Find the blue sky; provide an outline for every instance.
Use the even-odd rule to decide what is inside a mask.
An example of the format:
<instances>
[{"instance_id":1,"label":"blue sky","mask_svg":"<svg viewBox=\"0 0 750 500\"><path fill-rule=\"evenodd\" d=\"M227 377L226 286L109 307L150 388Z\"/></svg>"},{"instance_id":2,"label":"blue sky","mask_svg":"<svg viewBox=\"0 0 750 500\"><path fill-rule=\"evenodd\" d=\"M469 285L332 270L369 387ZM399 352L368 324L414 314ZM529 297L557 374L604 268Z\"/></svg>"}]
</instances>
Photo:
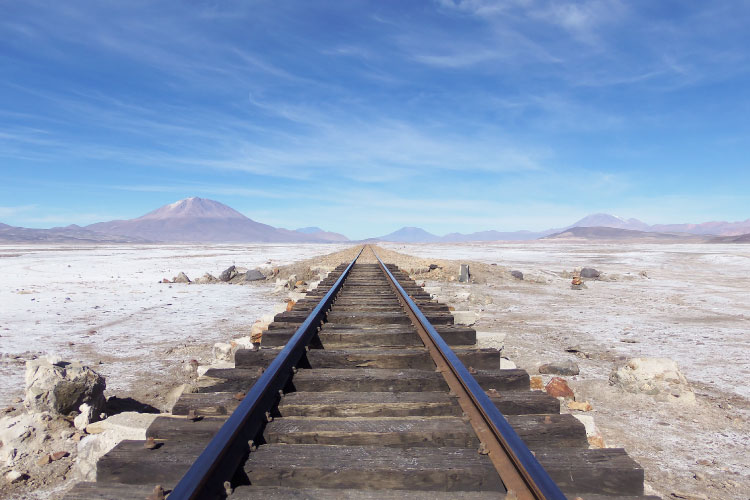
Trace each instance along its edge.
<instances>
[{"instance_id":1,"label":"blue sky","mask_svg":"<svg viewBox=\"0 0 750 500\"><path fill-rule=\"evenodd\" d=\"M289 228L318 225L356 237L384 234L406 224L441 234L453 231L536 229L564 226L587 214L602 211L655 223L745 219L750 217L750 10L748 2L650 1L330 1L41 2L0 0L0 222L39 227L134 217L180 198L199 196L222 201L258 221Z\"/></svg>"}]
</instances>

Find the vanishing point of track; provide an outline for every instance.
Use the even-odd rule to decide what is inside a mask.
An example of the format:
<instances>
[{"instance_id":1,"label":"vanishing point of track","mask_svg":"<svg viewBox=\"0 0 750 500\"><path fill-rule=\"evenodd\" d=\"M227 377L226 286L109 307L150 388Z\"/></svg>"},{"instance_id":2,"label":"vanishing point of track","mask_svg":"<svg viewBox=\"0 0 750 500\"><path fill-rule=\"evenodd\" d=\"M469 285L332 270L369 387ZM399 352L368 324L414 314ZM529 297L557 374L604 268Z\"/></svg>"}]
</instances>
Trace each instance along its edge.
<instances>
[{"instance_id":1,"label":"vanishing point of track","mask_svg":"<svg viewBox=\"0 0 750 500\"><path fill-rule=\"evenodd\" d=\"M290 311L278 315L264 334L260 350L237 350L234 369L210 369L192 392L181 395L170 416L159 416L148 429L146 441L123 441L98 461L97 482L78 484L65 498L98 499L110 498L193 499L203 498L260 499L488 499L493 498L614 500L643 499L643 470L621 449L589 449L584 426L571 415L560 414L559 401L540 391L529 391L529 374L521 369L500 369L500 351L476 348L476 331L455 325L448 306L436 302L405 273L379 259L369 247L364 247L351 263L340 265Z\"/></svg>"}]
</instances>

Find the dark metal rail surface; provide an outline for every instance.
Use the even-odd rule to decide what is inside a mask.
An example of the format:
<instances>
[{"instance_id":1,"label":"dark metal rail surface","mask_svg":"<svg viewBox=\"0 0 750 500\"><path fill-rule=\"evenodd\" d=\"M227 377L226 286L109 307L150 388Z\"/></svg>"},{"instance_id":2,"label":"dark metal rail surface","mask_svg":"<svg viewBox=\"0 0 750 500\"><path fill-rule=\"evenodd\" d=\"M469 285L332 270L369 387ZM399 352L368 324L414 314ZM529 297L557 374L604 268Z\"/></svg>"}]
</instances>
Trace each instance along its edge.
<instances>
[{"instance_id":1,"label":"dark metal rail surface","mask_svg":"<svg viewBox=\"0 0 750 500\"><path fill-rule=\"evenodd\" d=\"M328 292L300 326L289 341L252 387L243 400L185 474L168 497L172 500L214 498L222 493L224 483L232 479L233 472L247 456L253 445L252 441L259 433L302 357L307 346L325 317L354 264L363 251L363 247ZM422 339L468 417L480 440L508 490L513 491L518 499L539 499L562 500L566 498L464 365L411 299L380 258L376 256L382 269L416 327Z\"/></svg>"},{"instance_id":2,"label":"dark metal rail surface","mask_svg":"<svg viewBox=\"0 0 750 500\"><path fill-rule=\"evenodd\" d=\"M246 457L252 445L251 441L258 434L272 409L304 353L306 348L331 306L358 257L362 254L363 247L328 292L300 326L286 345L271 363L252 387L243 400L185 474L169 495L170 500L215 498L222 492L224 482L230 480L241 461Z\"/></svg>"}]
</instances>

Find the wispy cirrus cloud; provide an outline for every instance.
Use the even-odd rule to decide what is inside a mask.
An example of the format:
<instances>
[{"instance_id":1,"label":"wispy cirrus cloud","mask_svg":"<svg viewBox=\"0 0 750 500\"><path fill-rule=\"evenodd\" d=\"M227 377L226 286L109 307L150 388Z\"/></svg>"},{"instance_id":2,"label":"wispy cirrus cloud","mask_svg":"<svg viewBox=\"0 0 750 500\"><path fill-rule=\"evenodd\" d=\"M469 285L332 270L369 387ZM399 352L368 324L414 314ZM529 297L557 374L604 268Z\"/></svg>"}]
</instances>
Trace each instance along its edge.
<instances>
[{"instance_id":1,"label":"wispy cirrus cloud","mask_svg":"<svg viewBox=\"0 0 750 500\"><path fill-rule=\"evenodd\" d=\"M406 217L436 225L477 223L501 230L528 206L568 216L589 207L600 211L620 200L661 193L690 195L695 186L720 185L733 192L747 180L745 111L748 101L747 7L735 0L714 4L636 4L614 0L553 1L549 0L441 0L430 4L361 2L332 6L317 2L203 3L187 10L169 2L94 3L74 0L52 4L34 0L7 5L0 23L0 63L6 71L0 85L0 198L7 207L38 203L38 185L66 186L45 194L77 206L69 214L94 214L93 203L119 203L111 212L139 214L183 194L213 196L286 227L299 215L324 214L353 226L356 216L368 220L368 227ZM424 211L407 200L418 199Z\"/></svg>"},{"instance_id":2,"label":"wispy cirrus cloud","mask_svg":"<svg viewBox=\"0 0 750 500\"><path fill-rule=\"evenodd\" d=\"M26 213L33 210L37 208L38 206L34 204L30 205L8 206L0 206L0 217L4 217L15 216L21 214Z\"/></svg>"}]
</instances>

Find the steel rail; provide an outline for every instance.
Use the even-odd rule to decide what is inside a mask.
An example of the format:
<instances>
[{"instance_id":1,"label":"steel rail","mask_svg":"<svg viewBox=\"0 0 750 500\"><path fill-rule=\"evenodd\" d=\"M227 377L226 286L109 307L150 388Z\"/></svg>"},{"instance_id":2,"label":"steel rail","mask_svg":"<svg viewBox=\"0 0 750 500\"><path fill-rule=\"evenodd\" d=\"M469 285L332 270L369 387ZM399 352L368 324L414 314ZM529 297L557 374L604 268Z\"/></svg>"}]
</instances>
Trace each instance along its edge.
<instances>
[{"instance_id":1,"label":"steel rail","mask_svg":"<svg viewBox=\"0 0 750 500\"><path fill-rule=\"evenodd\" d=\"M295 332L291 338L258 379L235 410L169 494L169 500L216 498L222 494L224 482L232 479L240 463L251 450L254 440L268 418L268 414L277 403L280 393L291 377L295 368L304 354L306 348L331 306L354 264L364 250L364 246L330 289Z\"/></svg>"},{"instance_id":2,"label":"steel rail","mask_svg":"<svg viewBox=\"0 0 750 500\"><path fill-rule=\"evenodd\" d=\"M471 374L425 316L379 257L375 254L381 268L386 275L404 308L413 321L422 340L453 393L457 396L459 404L471 423L481 443L480 452L487 454L498 472L509 493L513 491L519 500L533 499L538 500L566 500L565 496L477 382Z\"/></svg>"}]
</instances>

